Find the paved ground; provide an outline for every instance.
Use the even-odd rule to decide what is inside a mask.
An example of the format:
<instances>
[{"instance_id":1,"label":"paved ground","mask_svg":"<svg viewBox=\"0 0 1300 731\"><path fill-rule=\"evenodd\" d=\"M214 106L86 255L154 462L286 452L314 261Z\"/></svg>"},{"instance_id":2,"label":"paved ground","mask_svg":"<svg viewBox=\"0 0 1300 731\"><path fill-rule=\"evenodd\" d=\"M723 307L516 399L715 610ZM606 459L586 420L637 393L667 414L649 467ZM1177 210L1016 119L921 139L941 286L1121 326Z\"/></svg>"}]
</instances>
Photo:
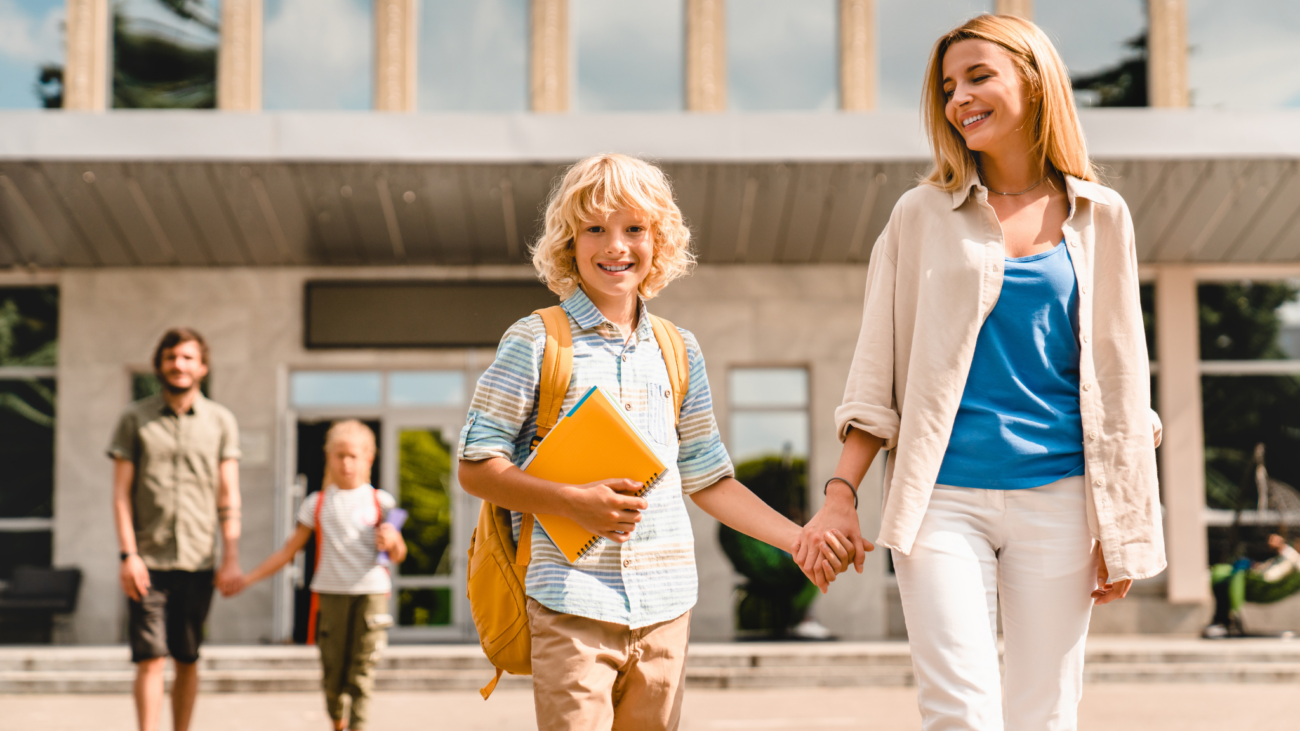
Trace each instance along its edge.
<instances>
[{"instance_id":1,"label":"paved ground","mask_svg":"<svg viewBox=\"0 0 1300 731\"><path fill-rule=\"evenodd\" d=\"M1081 728L1111 731L1149 731L1168 728L1183 731L1294 731L1300 724L1300 689L1293 685L1188 684L1170 685L1099 685L1087 685L1081 711ZM786 691L696 690L687 693L682 731L785 731L831 729L862 729L870 731L912 731L920 727L913 688L866 688L858 689L802 689ZM500 691L485 703L472 692L381 693L374 703L372 731L526 731L533 729L531 695L528 691ZM0 730L85 731L135 731L130 699L122 696L78 695L74 696L0 696ZM222 731L268 729L272 731L326 731L328 726L319 695L296 693L292 694L213 694L202 697L193 731Z\"/></svg>"}]
</instances>

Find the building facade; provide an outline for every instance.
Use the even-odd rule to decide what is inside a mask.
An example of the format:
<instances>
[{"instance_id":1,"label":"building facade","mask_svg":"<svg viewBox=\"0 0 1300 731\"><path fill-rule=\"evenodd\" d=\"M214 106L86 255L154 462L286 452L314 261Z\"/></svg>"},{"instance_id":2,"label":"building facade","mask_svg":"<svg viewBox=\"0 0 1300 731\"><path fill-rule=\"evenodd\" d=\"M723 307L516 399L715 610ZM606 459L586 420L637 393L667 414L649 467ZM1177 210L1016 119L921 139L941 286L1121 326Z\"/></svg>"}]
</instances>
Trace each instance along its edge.
<instances>
[{"instance_id":1,"label":"building facade","mask_svg":"<svg viewBox=\"0 0 1300 731\"><path fill-rule=\"evenodd\" d=\"M491 2L232 0L193 3L179 20L146 1L69 0L45 5L66 24L57 82L36 89L64 111L0 111L0 287L20 344L0 354L1 425L36 466L0 495L0 580L20 562L79 566L85 574L79 611L58 641L102 644L121 640L125 617L109 503L111 468L103 453L120 409L148 389L151 347L167 327L187 324L208 336L214 353L208 392L241 420L245 564L251 566L290 534L294 505L319 482L320 441L329 419L361 417L380 435L376 479L413 510L413 558L395 577L396 641L473 641L463 594L464 553L478 506L456 486L453 449L474 385L506 323L549 300L526 260L547 190L569 161L608 150L644 155L667 168L695 238L700 267L651 303L654 310L696 333L706 354L720 428L737 463L793 465L805 510L815 509L840 452L833 425L859 326L867 260L896 200L927 169L929 154L915 111L924 63L933 37L975 13L993 11L1034 17L1054 37L1073 72L1080 104L1136 108L1083 110L1090 149L1133 210L1150 330L1156 404L1166 425L1159 457L1170 569L1094 615L1095 632L1194 632L1209 619L1208 564L1224 552L1235 510L1246 504L1232 538L1249 543L1293 517L1255 481L1253 446L1265 443L1272 480L1299 486L1300 418L1288 411L1300 374L1300 165L1300 82L1285 75L1299 54L1300 16L1279 2L1237 6L1191 0L1101 1L1085 12L1066 2L942 0L926 11L883 0L682 0L630 5L598 0L495 0ZM887 557L880 551L815 604L816 617L844 639L877 639L904 634ZM215 642L285 642L301 631L303 565L231 601L217 600L208 631ZM718 544L718 524L692 507L701 584L693 631L698 640L736 637L738 576ZM167 39L197 70L192 79L155 79L130 51L141 36ZM1300 625L1300 602L1251 609L1259 627ZM863 534L878 525L879 468L863 486ZM1272 26L1249 61L1230 42L1235 29ZM57 357L31 325L54 307Z\"/></svg>"}]
</instances>

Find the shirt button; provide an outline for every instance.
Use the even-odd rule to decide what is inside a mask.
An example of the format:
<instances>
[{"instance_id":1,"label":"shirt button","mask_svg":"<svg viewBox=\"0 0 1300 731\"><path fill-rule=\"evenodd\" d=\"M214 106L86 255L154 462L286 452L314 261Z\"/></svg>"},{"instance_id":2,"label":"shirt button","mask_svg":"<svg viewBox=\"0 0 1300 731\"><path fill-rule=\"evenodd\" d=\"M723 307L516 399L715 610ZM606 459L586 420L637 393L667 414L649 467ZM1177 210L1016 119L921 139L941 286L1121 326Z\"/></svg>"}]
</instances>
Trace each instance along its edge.
<instances>
[{"instance_id":1,"label":"shirt button","mask_svg":"<svg viewBox=\"0 0 1300 731\"><path fill-rule=\"evenodd\" d=\"M625 354L621 356L621 360L625 363L628 359L626 354Z\"/></svg>"},{"instance_id":2,"label":"shirt button","mask_svg":"<svg viewBox=\"0 0 1300 731\"><path fill-rule=\"evenodd\" d=\"M671 390L666 390L668 391L664 391L664 396L669 399L673 398L673 394Z\"/></svg>"},{"instance_id":3,"label":"shirt button","mask_svg":"<svg viewBox=\"0 0 1300 731\"><path fill-rule=\"evenodd\" d=\"M631 561L630 559L625 559L623 562L623 566L626 567L630 567Z\"/></svg>"},{"instance_id":4,"label":"shirt button","mask_svg":"<svg viewBox=\"0 0 1300 731\"><path fill-rule=\"evenodd\" d=\"M1098 479L1094 480L1094 486L1098 487L1102 487L1106 484L1105 483L1104 479Z\"/></svg>"},{"instance_id":5,"label":"shirt button","mask_svg":"<svg viewBox=\"0 0 1300 731\"><path fill-rule=\"evenodd\" d=\"M1091 389L1091 385L1090 383L1086 383L1082 385L1082 389L1085 391L1089 391Z\"/></svg>"},{"instance_id":6,"label":"shirt button","mask_svg":"<svg viewBox=\"0 0 1300 731\"><path fill-rule=\"evenodd\" d=\"M1067 242L1069 246L1077 248L1078 246L1078 242L1072 239L1067 241Z\"/></svg>"},{"instance_id":7,"label":"shirt button","mask_svg":"<svg viewBox=\"0 0 1300 731\"><path fill-rule=\"evenodd\" d=\"M1088 293L1088 289L1085 285L1080 288L1082 294L1086 294Z\"/></svg>"},{"instance_id":8,"label":"shirt button","mask_svg":"<svg viewBox=\"0 0 1300 731\"><path fill-rule=\"evenodd\" d=\"M1089 337L1087 334L1083 334L1081 337L1082 342L1086 344L1087 343L1089 342Z\"/></svg>"},{"instance_id":9,"label":"shirt button","mask_svg":"<svg viewBox=\"0 0 1300 731\"><path fill-rule=\"evenodd\" d=\"M631 411L633 407L630 403L626 403L624 408L628 411Z\"/></svg>"},{"instance_id":10,"label":"shirt button","mask_svg":"<svg viewBox=\"0 0 1300 731\"><path fill-rule=\"evenodd\" d=\"M1098 440L1099 436L1098 432L1094 431L1093 431L1089 433L1089 438L1093 440Z\"/></svg>"}]
</instances>

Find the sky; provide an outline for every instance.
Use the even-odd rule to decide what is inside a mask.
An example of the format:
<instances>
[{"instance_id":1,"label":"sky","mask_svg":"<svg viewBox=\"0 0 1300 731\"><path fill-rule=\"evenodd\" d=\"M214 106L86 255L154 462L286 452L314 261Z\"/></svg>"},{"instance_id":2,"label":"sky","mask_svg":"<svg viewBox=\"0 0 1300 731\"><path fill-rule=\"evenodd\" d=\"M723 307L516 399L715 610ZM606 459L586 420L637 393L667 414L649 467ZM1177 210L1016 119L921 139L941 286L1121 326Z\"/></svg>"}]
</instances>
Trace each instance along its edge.
<instances>
[{"instance_id":1,"label":"sky","mask_svg":"<svg viewBox=\"0 0 1300 731\"><path fill-rule=\"evenodd\" d=\"M365 110L372 108L373 29L371 0L264 0L264 47L263 107L268 110Z\"/></svg>"},{"instance_id":2,"label":"sky","mask_svg":"<svg viewBox=\"0 0 1300 731\"><path fill-rule=\"evenodd\" d=\"M684 3L679 0L571 0L576 82L575 108L581 111L676 111L684 108Z\"/></svg>"},{"instance_id":3,"label":"sky","mask_svg":"<svg viewBox=\"0 0 1300 731\"><path fill-rule=\"evenodd\" d=\"M0 108L40 108L41 103L36 87L40 66L46 63L61 63L64 55L62 27L65 4L64 0L0 0Z\"/></svg>"},{"instance_id":4,"label":"sky","mask_svg":"<svg viewBox=\"0 0 1300 731\"><path fill-rule=\"evenodd\" d=\"M522 111L528 108L528 0L423 0L418 10L418 44L417 107L422 110L455 111Z\"/></svg>"}]
</instances>

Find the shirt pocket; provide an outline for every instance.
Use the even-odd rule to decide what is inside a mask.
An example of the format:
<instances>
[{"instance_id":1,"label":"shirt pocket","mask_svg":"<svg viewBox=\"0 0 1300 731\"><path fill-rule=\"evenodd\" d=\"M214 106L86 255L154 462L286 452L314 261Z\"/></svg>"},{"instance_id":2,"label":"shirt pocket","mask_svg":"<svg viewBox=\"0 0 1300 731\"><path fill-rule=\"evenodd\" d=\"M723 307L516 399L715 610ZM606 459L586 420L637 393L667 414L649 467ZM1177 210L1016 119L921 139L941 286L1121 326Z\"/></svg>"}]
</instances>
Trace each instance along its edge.
<instances>
[{"instance_id":1,"label":"shirt pocket","mask_svg":"<svg viewBox=\"0 0 1300 731\"><path fill-rule=\"evenodd\" d=\"M656 442L663 445L673 445L676 441L676 434L674 414L674 407L671 390L667 385L652 382L647 384L647 398L646 427L647 435Z\"/></svg>"}]
</instances>

